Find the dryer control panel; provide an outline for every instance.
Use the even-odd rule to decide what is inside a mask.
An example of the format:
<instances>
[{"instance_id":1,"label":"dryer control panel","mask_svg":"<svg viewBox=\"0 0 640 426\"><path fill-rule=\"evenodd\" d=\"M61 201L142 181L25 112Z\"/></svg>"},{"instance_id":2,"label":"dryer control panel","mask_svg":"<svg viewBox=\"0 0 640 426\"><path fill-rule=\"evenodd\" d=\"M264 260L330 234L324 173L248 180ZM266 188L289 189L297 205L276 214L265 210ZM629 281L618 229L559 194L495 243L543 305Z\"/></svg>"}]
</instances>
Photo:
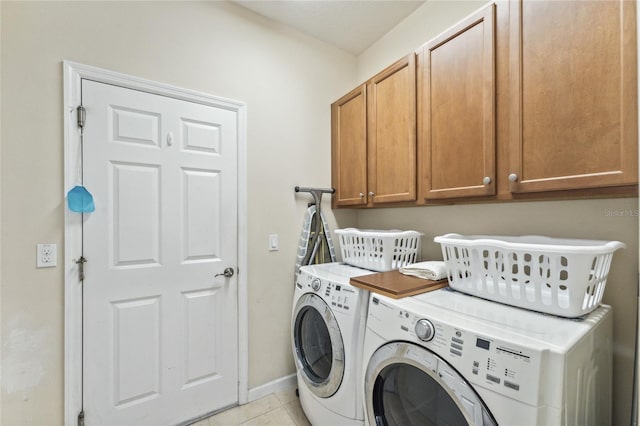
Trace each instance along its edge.
<instances>
[{"instance_id":1,"label":"dryer control panel","mask_svg":"<svg viewBox=\"0 0 640 426\"><path fill-rule=\"evenodd\" d=\"M498 337L495 333L478 333L473 327L470 317L465 321L452 315L442 315L426 312L417 314L401 308L374 296L369 306L368 327L384 338L390 340L407 340L420 345L430 350L456 369L465 379L473 384L533 405L538 404L538 395L542 354L538 349L514 343L508 339L508 333Z\"/></svg>"}]
</instances>

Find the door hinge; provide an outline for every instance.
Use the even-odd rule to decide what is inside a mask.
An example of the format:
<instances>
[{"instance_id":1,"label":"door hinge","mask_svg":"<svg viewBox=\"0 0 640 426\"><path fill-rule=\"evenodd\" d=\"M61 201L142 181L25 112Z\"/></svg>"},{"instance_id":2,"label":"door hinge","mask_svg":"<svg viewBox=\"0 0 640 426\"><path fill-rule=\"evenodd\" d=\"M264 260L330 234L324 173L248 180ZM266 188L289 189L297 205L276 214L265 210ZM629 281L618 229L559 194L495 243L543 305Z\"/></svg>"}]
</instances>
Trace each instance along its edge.
<instances>
[{"instance_id":1,"label":"door hinge","mask_svg":"<svg viewBox=\"0 0 640 426\"><path fill-rule=\"evenodd\" d=\"M84 426L84 411L80 411L80 412L78 415L77 422L77 426Z\"/></svg>"},{"instance_id":2,"label":"door hinge","mask_svg":"<svg viewBox=\"0 0 640 426\"><path fill-rule=\"evenodd\" d=\"M85 278L84 265L87 261L87 259L82 256L78 259L79 260L73 261L78 265L79 279L80 281L84 281Z\"/></svg>"},{"instance_id":3,"label":"door hinge","mask_svg":"<svg viewBox=\"0 0 640 426\"><path fill-rule=\"evenodd\" d=\"M84 127L86 118L86 108L81 105L77 107L77 124L81 129Z\"/></svg>"}]
</instances>

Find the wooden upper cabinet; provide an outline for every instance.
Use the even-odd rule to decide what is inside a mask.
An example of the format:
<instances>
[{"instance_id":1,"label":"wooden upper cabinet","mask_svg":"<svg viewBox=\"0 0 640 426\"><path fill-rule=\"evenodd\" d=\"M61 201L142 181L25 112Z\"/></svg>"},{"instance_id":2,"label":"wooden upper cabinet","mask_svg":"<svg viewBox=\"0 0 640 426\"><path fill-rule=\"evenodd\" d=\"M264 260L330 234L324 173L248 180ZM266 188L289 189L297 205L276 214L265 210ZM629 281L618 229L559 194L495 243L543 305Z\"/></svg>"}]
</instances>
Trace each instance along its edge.
<instances>
[{"instance_id":1,"label":"wooden upper cabinet","mask_svg":"<svg viewBox=\"0 0 640 426\"><path fill-rule=\"evenodd\" d=\"M528 192L627 185L637 183L637 115L636 1L534 1L514 1L510 3L510 38L509 42L510 82L509 180L511 192Z\"/></svg>"},{"instance_id":2,"label":"wooden upper cabinet","mask_svg":"<svg viewBox=\"0 0 640 426\"><path fill-rule=\"evenodd\" d=\"M336 191L332 198L334 207L341 206L350 206L367 205L367 146L366 85L361 85L331 105L332 122L332 184Z\"/></svg>"},{"instance_id":3,"label":"wooden upper cabinet","mask_svg":"<svg viewBox=\"0 0 640 426\"><path fill-rule=\"evenodd\" d=\"M495 31L494 27L495 5L491 4L474 14L423 46L419 54L418 81L419 105L418 109L419 133L419 166L421 181L421 199L433 199L495 195L496 144L495 97L496 90L495 77Z\"/></svg>"},{"instance_id":4,"label":"wooden upper cabinet","mask_svg":"<svg viewBox=\"0 0 640 426\"><path fill-rule=\"evenodd\" d=\"M369 204L375 204L416 200L416 84L415 55L411 54L395 63L378 74L367 82L368 148L368 162Z\"/></svg>"}]
</instances>

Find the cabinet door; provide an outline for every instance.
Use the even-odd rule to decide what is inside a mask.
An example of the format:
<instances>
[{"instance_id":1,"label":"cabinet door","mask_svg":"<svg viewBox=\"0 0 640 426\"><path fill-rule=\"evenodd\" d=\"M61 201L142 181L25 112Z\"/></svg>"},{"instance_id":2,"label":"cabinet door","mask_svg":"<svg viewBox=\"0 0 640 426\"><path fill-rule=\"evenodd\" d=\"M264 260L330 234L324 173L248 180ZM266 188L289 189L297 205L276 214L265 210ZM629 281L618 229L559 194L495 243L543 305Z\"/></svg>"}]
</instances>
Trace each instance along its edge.
<instances>
[{"instance_id":1,"label":"cabinet door","mask_svg":"<svg viewBox=\"0 0 640 426\"><path fill-rule=\"evenodd\" d=\"M510 5L510 157L510 188L512 192L526 192L625 185L637 182L637 117L636 1L535 1L513 1Z\"/></svg>"},{"instance_id":2,"label":"cabinet door","mask_svg":"<svg viewBox=\"0 0 640 426\"><path fill-rule=\"evenodd\" d=\"M332 119L332 184L336 191L332 198L334 207L339 206L346 206L367 205L367 136L366 113L366 86L362 85L341 98L331 105Z\"/></svg>"},{"instance_id":3,"label":"cabinet door","mask_svg":"<svg viewBox=\"0 0 640 426\"><path fill-rule=\"evenodd\" d=\"M494 25L495 5L491 4L426 44L420 53L419 114L420 131L419 136L421 187L422 198L431 199L490 195L495 194L495 86Z\"/></svg>"},{"instance_id":4,"label":"cabinet door","mask_svg":"<svg viewBox=\"0 0 640 426\"><path fill-rule=\"evenodd\" d=\"M416 156L415 55L411 54L384 70L367 83L368 133L368 175L370 203L374 204L416 200Z\"/></svg>"}]
</instances>

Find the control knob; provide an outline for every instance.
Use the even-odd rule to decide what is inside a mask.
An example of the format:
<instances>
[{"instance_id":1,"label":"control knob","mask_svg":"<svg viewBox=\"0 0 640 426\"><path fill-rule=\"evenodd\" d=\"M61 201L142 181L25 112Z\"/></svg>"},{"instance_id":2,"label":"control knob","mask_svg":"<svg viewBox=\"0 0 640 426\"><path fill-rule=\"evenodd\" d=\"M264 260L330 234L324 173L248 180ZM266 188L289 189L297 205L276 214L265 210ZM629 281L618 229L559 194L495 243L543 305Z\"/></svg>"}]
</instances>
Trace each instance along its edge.
<instances>
[{"instance_id":1,"label":"control knob","mask_svg":"<svg viewBox=\"0 0 640 426\"><path fill-rule=\"evenodd\" d=\"M314 291L319 291L321 287L321 282L319 278L312 279L311 286Z\"/></svg>"},{"instance_id":2,"label":"control knob","mask_svg":"<svg viewBox=\"0 0 640 426\"><path fill-rule=\"evenodd\" d=\"M417 337L423 341L429 341L433 339L435 335L435 329L431 321L424 319L420 319L415 326L415 330Z\"/></svg>"}]
</instances>

